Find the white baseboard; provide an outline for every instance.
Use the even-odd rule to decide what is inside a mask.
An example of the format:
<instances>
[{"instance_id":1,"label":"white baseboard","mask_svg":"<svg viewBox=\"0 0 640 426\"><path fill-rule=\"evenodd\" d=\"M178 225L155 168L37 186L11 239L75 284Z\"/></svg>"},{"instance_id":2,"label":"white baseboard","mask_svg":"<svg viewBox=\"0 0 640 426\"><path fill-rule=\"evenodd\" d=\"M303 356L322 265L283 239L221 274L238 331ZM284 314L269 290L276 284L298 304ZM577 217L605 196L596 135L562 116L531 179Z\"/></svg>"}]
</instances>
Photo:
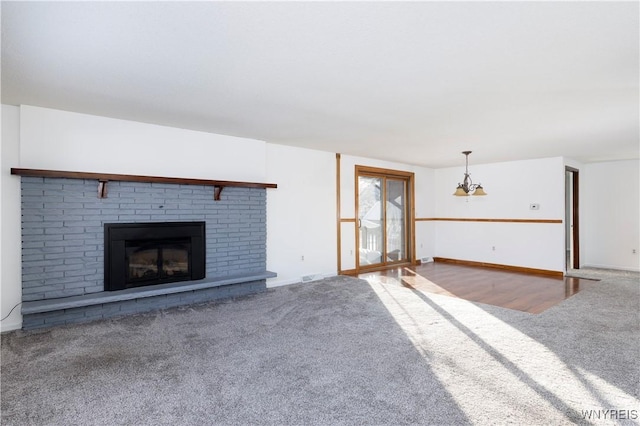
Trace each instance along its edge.
<instances>
[{"instance_id":1,"label":"white baseboard","mask_svg":"<svg viewBox=\"0 0 640 426\"><path fill-rule=\"evenodd\" d=\"M338 276L335 272L331 273L307 274L299 278L295 278L280 280L276 278L267 280L267 288L273 288L287 285L303 283L308 283L322 279L327 278ZM302 277L312 277L312 279L305 281Z\"/></svg>"},{"instance_id":2,"label":"white baseboard","mask_svg":"<svg viewBox=\"0 0 640 426\"><path fill-rule=\"evenodd\" d=\"M608 265L598 264L584 264L580 266L582 267L580 268L586 268L607 269L624 271L633 272L640 272L640 267L636 268L630 267L624 267Z\"/></svg>"},{"instance_id":3,"label":"white baseboard","mask_svg":"<svg viewBox=\"0 0 640 426\"><path fill-rule=\"evenodd\" d=\"M14 319L8 318L0 324L0 332L2 333L21 329L22 327L22 318L20 314L19 318Z\"/></svg>"}]
</instances>

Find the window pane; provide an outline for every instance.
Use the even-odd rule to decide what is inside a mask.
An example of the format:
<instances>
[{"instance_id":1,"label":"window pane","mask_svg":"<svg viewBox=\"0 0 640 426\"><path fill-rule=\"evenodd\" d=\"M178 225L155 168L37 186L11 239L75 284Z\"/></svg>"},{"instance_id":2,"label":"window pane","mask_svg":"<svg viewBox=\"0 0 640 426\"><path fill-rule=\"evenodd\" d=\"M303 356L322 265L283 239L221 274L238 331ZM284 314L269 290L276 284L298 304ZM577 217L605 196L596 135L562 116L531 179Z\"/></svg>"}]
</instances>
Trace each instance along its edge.
<instances>
[{"instance_id":1,"label":"window pane","mask_svg":"<svg viewBox=\"0 0 640 426\"><path fill-rule=\"evenodd\" d=\"M387 257L386 261L393 262L406 259L405 205L405 182L401 180L396 180L387 178L386 183L387 187L386 194L386 247Z\"/></svg>"},{"instance_id":2,"label":"window pane","mask_svg":"<svg viewBox=\"0 0 640 426\"><path fill-rule=\"evenodd\" d=\"M359 210L358 215L359 239L360 243L359 252L359 265L364 266L382 263L383 239L383 205L381 201L382 193L382 178L367 177L359 176L358 185L359 192L358 205Z\"/></svg>"}]
</instances>

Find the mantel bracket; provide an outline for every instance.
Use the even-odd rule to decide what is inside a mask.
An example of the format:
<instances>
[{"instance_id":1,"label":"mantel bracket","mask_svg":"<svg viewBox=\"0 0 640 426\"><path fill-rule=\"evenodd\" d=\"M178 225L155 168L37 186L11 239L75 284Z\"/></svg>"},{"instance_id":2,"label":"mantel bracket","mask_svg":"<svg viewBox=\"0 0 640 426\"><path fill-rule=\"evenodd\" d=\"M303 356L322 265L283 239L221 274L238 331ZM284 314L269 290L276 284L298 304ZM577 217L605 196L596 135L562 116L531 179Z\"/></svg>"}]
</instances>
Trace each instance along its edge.
<instances>
[{"instance_id":1,"label":"mantel bracket","mask_svg":"<svg viewBox=\"0 0 640 426\"><path fill-rule=\"evenodd\" d=\"M100 199L107 198L107 186L108 180L99 180L98 183L98 198Z\"/></svg>"},{"instance_id":2,"label":"mantel bracket","mask_svg":"<svg viewBox=\"0 0 640 426\"><path fill-rule=\"evenodd\" d=\"M220 199L221 193L224 188L224 186L215 185L214 188L214 200L216 201L220 201Z\"/></svg>"}]
</instances>

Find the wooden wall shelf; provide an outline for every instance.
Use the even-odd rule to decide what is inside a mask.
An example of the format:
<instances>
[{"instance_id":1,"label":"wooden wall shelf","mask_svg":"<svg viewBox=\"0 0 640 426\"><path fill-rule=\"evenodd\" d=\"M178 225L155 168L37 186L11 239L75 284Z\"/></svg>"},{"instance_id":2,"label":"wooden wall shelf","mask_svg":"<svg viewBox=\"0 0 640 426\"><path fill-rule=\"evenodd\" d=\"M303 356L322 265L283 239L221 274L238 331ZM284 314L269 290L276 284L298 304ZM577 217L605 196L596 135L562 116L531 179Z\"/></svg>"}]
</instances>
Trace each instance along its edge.
<instances>
[{"instance_id":1,"label":"wooden wall shelf","mask_svg":"<svg viewBox=\"0 0 640 426\"><path fill-rule=\"evenodd\" d=\"M269 183L245 182L201 179L152 176L113 174L51 170L19 168L11 168L11 175L35 177L66 178L75 179L89 179L98 181L98 198L106 198L107 194L107 181L119 181L153 183L179 184L186 185L202 185L214 187L214 198L216 201L220 199L220 195L224 187L270 188L277 188L277 184Z\"/></svg>"}]
</instances>

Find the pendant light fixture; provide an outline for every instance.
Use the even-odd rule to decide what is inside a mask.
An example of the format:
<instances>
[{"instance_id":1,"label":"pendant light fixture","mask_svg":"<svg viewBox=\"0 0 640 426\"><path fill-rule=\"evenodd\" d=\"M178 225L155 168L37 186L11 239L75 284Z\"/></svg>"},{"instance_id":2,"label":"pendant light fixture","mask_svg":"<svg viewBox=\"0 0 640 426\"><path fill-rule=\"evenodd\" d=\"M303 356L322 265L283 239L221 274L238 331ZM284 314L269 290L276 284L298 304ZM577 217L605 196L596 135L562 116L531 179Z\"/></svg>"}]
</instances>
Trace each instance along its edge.
<instances>
[{"instance_id":1,"label":"pendant light fixture","mask_svg":"<svg viewBox=\"0 0 640 426\"><path fill-rule=\"evenodd\" d=\"M470 175L468 171L468 156L473 151L463 151L462 153L465 155L466 159L464 178L463 183L459 183L454 194L452 195L459 196L466 196L470 195L481 196L487 195L483 188L481 184L473 184Z\"/></svg>"}]
</instances>

